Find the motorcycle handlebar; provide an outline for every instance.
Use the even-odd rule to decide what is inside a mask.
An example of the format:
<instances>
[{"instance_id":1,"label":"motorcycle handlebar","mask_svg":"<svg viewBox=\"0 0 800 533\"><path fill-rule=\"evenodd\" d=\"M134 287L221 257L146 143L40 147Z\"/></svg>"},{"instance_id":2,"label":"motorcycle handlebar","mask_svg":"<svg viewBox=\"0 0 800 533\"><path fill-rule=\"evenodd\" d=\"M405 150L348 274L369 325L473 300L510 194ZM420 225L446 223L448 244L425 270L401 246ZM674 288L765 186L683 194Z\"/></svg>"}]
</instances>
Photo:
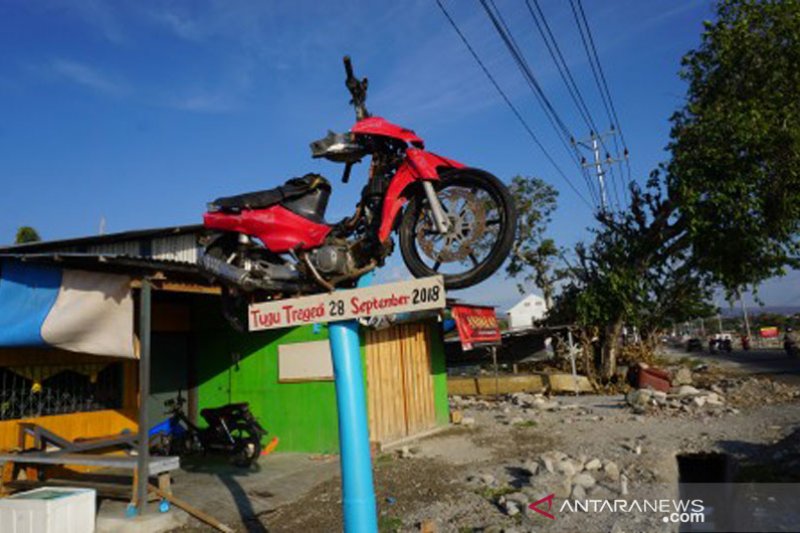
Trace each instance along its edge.
<instances>
[{"instance_id":1,"label":"motorcycle handlebar","mask_svg":"<svg viewBox=\"0 0 800 533\"><path fill-rule=\"evenodd\" d=\"M344 56L343 60L348 80L354 77L351 60L349 56Z\"/></svg>"},{"instance_id":2,"label":"motorcycle handlebar","mask_svg":"<svg viewBox=\"0 0 800 533\"><path fill-rule=\"evenodd\" d=\"M355 108L357 120L361 120L370 116L365 105L368 81L365 77L363 80L358 80L354 75L352 64L349 56L344 56L343 60L347 77L345 83L352 97L351 103Z\"/></svg>"}]
</instances>

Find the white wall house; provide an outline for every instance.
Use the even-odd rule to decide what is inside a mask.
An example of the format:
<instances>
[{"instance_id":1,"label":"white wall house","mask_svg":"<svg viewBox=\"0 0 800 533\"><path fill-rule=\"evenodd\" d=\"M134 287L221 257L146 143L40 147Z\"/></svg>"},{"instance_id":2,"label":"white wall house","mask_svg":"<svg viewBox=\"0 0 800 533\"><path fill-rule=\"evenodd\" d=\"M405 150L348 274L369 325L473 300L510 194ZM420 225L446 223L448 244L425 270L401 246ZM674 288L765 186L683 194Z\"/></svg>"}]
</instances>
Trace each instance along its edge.
<instances>
[{"instance_id":1,"label":"white wall house","mask_svg":"<svg viewBox=\"0 0 800 533\"><path fill-rule=\"evenodd\" d=\"M536 294L530 294L508 310L508 319L509 329L521 329L533 327L533 321L540 320L547 314L547 306L543 297Z\"/></svg>"}]
</instances>

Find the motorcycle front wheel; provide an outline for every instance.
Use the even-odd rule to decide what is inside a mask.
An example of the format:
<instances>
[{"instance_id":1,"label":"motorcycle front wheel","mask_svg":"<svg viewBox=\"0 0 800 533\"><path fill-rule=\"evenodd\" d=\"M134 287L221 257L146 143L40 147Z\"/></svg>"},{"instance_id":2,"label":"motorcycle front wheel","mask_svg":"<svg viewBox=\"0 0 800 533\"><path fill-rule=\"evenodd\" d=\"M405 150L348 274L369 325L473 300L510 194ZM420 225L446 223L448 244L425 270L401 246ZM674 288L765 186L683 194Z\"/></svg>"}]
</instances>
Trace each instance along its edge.
<instances>
[{"instance_id":1,"label":"motorcycle front wheel","mask_svg":"<svg viewBox=\"0 0 800 533\"><path fill-rule=\"evenodd\" d=\"M517 215L513 199L508 189L498 178L487 172L476 169L456 169L443 172L439 181L434 183L437 195L449 222L449 230L443 234L437 231L429 203L425 195L421 193L413 197L404 211L399 229L399 239L402 256L411 273L417 277L443 275L446 289L462 289L479 283L493 274L502 264L511 250L516 233Z\"/></svg>"}]
</instances>

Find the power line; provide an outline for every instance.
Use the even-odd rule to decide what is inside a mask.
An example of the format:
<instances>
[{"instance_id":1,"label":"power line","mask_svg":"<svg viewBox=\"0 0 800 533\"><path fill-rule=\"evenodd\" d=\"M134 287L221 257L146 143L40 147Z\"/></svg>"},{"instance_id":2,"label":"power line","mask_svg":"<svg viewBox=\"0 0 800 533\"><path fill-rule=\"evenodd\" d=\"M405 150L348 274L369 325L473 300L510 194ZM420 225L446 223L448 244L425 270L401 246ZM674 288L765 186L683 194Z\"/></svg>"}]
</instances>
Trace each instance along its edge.
<instances>
[{"instance_id":1,"label":"power line","mask_svg":"<svg viewBox=\"0 0 800 533\"><path fill-rule=\"evenodd\" d=\"M630 166L627 160L628 156L627 144L617 114L599 58L581 0L570 0L571 9L577 25L583 46L588 58L592 73L608 118L612 125L613 131L615 124L622 140L629 181L631 179ZM619 147L614 140L617 153L619 153ZM627 193L627 187L624 188Z\"/></svg>"},{"instance_id":2,"label":"power line","mask_svg":"<svg viewBox=\"0 0 800 533\"><path fill-rule=\"evenodd\" d=\"M621 140L622 140L624 146L627 146L621 126L606 79L594 42L590 27L583 8L581 0L576 0L582 18L585 26L587 35L598 69L600 76L608 101L614 121L614 123L619 131Z\"/></svg>"},{"instance_id":3,"label":"power line","mask_svg":"<svg viewBox=\"0 0 800 533\"><path fill-rule=\"evenodd\" d=\"M572 136L569 130L547 97L519 47L511 32L493 0L488 0L495 12L493 12L486 0L480 0L481 4L499 36L506 46L532 92L542 108L551 125L554 129L562 145L581 173L592 197L596 199L594 189L580 162L580 155L575 147L569 148Z\"/></svg>"},{"instance_id":4,"label":"power line","mask_svg":"<svg viewBox=\"0 0 800 533\"><path fill-rule=\"evenodd\" d=\"M606 153L610 151L604 140L605 135L601 133L595 122L582 94L563 55L556 39L538 0L533 0L536 9L535 13L530 0L525 0L528 11L546 47L551 58L555 64L562 80L567 88L569 94L579 113L590 131L590 136L594 137L597 131L599 141ZM621 209L622 205L620 201L614 174L613 167L609 167L612 172L612 181L618 208ZM615 139L616 157L619 158L619 150ZM624 179L620 173L620 181L624 183ZM607 159L611 158L607 154Z\"/></svg>"},{"instance_id":5,"label":"power line","mask_svg":"<svg viewBox=\"0 0 800 533\"><path fill-rule=\"evenodd\" d=\"M595 209L592 205L580 192L552 157L530 127L495 79L473 48L454 20L450 15L440 0L435 0L438 6L482 70L521 124L533 141L558 173L575 193L591 210Z\"/></svg>"},{"instance_id":6,"label":"power line","mask_svg":"<svg viewBox=\"0 0 800 533\"><path fill-rule=\"evenodd\" d=\"M538 14L538 18L534 11L529 0L525 0L529 12L545 44L550 56L555 63L562 80L565 84L571 97L588 128L592 131L599 131L595 124L586 104L553 34L538 1L534 0Z\"/></svg>"}]
</instances>

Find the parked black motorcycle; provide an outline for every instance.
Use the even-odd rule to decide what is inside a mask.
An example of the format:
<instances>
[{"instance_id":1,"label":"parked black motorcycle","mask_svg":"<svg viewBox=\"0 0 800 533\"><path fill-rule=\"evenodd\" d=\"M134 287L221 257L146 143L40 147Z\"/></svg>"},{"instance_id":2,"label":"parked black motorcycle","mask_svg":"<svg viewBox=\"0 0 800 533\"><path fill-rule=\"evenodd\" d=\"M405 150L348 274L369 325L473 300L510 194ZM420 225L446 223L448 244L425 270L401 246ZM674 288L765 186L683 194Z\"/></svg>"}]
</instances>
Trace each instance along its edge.
<instances>
[{"instance_id":1,"label":"parked black motorcycle","mask_svg":"<svg viewBox=\"0 0 800 533\"><path fill-rule=\"evenodd\" d=\"M184 413L183 406L186 402L179 392L177 398L168 400L164 403L169 417L151 428L149 432L152 453L156 455L170 455L185 456L198 452L228 455L235 466L248 467L258 460L261 453L261 441L268 432L264 429L250 412L248 403L234 403L215 408L203 408L200 413L207 423L209 427L201 428L193 424Z\"/></svg>"}]
</instances>

